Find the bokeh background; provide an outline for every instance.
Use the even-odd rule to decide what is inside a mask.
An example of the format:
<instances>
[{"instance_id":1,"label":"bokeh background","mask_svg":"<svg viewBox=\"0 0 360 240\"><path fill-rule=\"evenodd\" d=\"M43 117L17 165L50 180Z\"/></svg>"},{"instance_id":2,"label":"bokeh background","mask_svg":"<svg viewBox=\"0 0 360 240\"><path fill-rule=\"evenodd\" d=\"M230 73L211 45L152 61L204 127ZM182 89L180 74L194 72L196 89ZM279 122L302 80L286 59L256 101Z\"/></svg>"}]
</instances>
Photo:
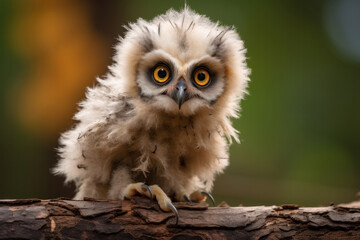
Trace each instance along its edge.
<instances>
[{"instance_id":1,"label":"bokeh background","mask_svg":"<svg viewBox=\"0 0 360 240\"><path fill-rule=\"evenodd\" d=\"M288 1L284 0L260 1L230 1L187 0L187 4L196 11L224 24L235 26L248 49L248 64L252 71L249 94L242 103L242 118L233 122L240 131L242 143L231 145L231 163L224 174L217 178L213 193L218 202L224 200L233 205L260 205L293 203L303 205L325 205L353 200L360 184L360 1L352 0L314 1L310 0ZM95 77L104 75L111 60L116 39L124 30L123 25L140 17L150 19L170 8L181 9L185 1L154 0L110 1L39 0L25 1L0 0L0 7L0 177L0 198L49 198L73 196L74 185L64 186L62 177L51 176L49 169L55 165L57 158L55 150L60 133L70 128L74 123L71 119L77 108L76 103L83 99L86 87L94 84Z\"/></svg>"}]
</instances>

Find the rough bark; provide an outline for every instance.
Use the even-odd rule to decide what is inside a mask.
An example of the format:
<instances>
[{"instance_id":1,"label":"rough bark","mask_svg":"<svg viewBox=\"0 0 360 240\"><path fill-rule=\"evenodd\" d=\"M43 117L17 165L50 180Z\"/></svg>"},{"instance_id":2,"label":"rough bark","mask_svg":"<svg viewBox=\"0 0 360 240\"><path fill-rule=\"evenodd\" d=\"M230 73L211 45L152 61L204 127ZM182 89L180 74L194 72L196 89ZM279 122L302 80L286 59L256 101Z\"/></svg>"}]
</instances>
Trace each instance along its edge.
<instances>
[{"instance_id":1,"label":"rough bark","mask_svg":"<svg viewBox=\"0 0 360 240\"><path fill-rule=\"evenodd\" d=\"M0 239L7 239L106 239L132 239L136 238L147 239L159 238L166 239L315 239L360 239L360 201L351 203L325 207L299 207L295 205L243 207L229 207L225 205L211 208L205 203L198 204L192 203L174 203L179 211L179 225L174 225L175 220L173 213L165 213L160 210L155 202L145 198L137 197L131 200L119 201L97 201L89 199L82 201L77 201L64 199L44 200L33 199L21 200L0 200Z\"/></svg>"}]
</instances>

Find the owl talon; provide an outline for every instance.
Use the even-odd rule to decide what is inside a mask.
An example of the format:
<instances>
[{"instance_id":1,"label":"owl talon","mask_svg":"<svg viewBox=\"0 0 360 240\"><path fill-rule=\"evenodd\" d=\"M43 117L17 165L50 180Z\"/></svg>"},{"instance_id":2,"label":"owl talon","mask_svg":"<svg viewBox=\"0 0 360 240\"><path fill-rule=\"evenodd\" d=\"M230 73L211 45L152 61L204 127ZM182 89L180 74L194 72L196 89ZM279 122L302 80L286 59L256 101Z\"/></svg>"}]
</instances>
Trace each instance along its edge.
<instances>
[{"instance_id":1,"label":"owl talon","mask_svg":"<svg viewBox=\"0 0 360 240\"><path fill-rule=\"evenodd\" d=\"M149 194L149 198L152 199L153 197L152 192L149 186L145 184L142 184L141 187L142 188L147 190Z\"/></svg>"},{"instance_id":2,"label":"owl talon","mask_svg":"<svg viewBox=\"0 0 360 240\"><path fill-rule=\"evenodd\" d=\"M188 202L192 202L194 201L190 200L190 198L186 195L183 196L186 201Z\"/></svg>"},{"instance_id":3,"label":"owl talon","mask_svg":"<svg viewBox=\"0 0 360 240\"><path fill-rule=\"evenodd\" d=\"M142 185L136 185L135 183L135 186L139 186L141 189L143 195L148 195L152 199L156 199L160 209L166 212L172 211L175 215L176 221L176 226L178 223L178 219L179 217L178 212L174 205L171 202L171 200L161 188L157 185L153 185L149 186L143 183L137 183ZM141 190L137 190L138 193ZM132 186L131 183L130 186Z\"/></svg>"},{"instance_id":4,"label":"owl talon","mask_svg":"<svg viewBox=\"0 0 360 240\"><path fill-rule=\"evenodd\" d=\"M203 191L203 192L200 193L204 195L205 195L210 198L210 199L212 202L213 206L215 206L215 200L211 194L207 192Z\"/></svg>"},{"instance_id":5,"label":"owl talon","mask_svg":"<svg viewBox=\"0 0 360 240\"><path fill-rule=\"evenodd\" d=\"M179 220L178 212L175 206L170 202L168 202L167 205L170 209L175 215L175 225L178 225L178 218Z\"/></svg>"},{"instance_id":6,"label":"owl talon","mask_svg":"<svg viewBox=\"0 0 360 240\"><path fill-rule=\"evenodd\" d=\"M183 197L187 202L198 203L206 200L206 197L209 197L214 207L215 205L215 201L213 197L210 193L204 191L200 192L201 191L196 191L190 195L190 197L185 194L184 193Z\"/></svg>"}]
</instances>

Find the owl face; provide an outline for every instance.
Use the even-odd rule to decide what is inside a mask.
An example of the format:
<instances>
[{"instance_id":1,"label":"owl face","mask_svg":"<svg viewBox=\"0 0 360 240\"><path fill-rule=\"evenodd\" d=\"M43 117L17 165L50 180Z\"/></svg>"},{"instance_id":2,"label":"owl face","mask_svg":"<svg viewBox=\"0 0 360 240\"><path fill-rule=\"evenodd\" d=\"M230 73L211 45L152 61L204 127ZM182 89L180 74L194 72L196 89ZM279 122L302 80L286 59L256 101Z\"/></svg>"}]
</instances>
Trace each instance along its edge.
<instances>
[{"instance_id":1,"label":"owl face","mask_svg":"<svg viewBox=\"0 0 360 240\"><path fill-rule=\"evenodd\" d=\"M224 67L218 59L205 55L203 57L187 59L183 61L160 47L159 48L144 55L139 64L138 76L136 80L139 88L141 97L146 100L154 106L171 112L194 113L200 108L209 107L215 103L217 99L223 92L225 83L224 74Z\"/></svg>"},{"instance_id":2,"label":"owl face","mask_svg":"<svg viewBox=\"0 0 360 240\"><path fill-rule=\"evenodd\" d=\"M241 95L241 82L245 83L243 87L245 88L247 77L246 68L241 68L244 61L243 44L232 27L224 27L212 22L204 16L199 15L186 8L182 11L178 12L171 10L149 22L139 19L135 24L129 24L128 32L118 47L118 53L115 59L118 63L117 68L122 69L121 74L127 73L123 86L127 92L134 91L149 106L166 112L187 115L195 114L202 109L210 109L224 107L224 103L231 102L231 98Z\"/></svg>"}]
</instances>

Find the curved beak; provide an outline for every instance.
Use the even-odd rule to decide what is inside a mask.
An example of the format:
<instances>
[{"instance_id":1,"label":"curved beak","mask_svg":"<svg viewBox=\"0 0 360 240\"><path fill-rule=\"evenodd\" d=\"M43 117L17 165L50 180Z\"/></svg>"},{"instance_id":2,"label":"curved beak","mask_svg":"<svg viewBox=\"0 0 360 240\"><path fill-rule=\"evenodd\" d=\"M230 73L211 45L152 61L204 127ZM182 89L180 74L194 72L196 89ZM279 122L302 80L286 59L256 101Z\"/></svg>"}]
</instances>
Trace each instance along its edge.
<instances>
[{"instance_id":1,"label":"curved beak","mask_svg":"<svg viewBox=\"0 0 360 240\"><path fill-rule=\"evenodd\" d=\"M171 97L173 98L178 105L180 110L182 105L185 101L189 99L189 96L186 90L187 89L186 84L183 78L181 78L177 84L176 86L176 90L173 93Z\"/></svg>"}]
</instances>

